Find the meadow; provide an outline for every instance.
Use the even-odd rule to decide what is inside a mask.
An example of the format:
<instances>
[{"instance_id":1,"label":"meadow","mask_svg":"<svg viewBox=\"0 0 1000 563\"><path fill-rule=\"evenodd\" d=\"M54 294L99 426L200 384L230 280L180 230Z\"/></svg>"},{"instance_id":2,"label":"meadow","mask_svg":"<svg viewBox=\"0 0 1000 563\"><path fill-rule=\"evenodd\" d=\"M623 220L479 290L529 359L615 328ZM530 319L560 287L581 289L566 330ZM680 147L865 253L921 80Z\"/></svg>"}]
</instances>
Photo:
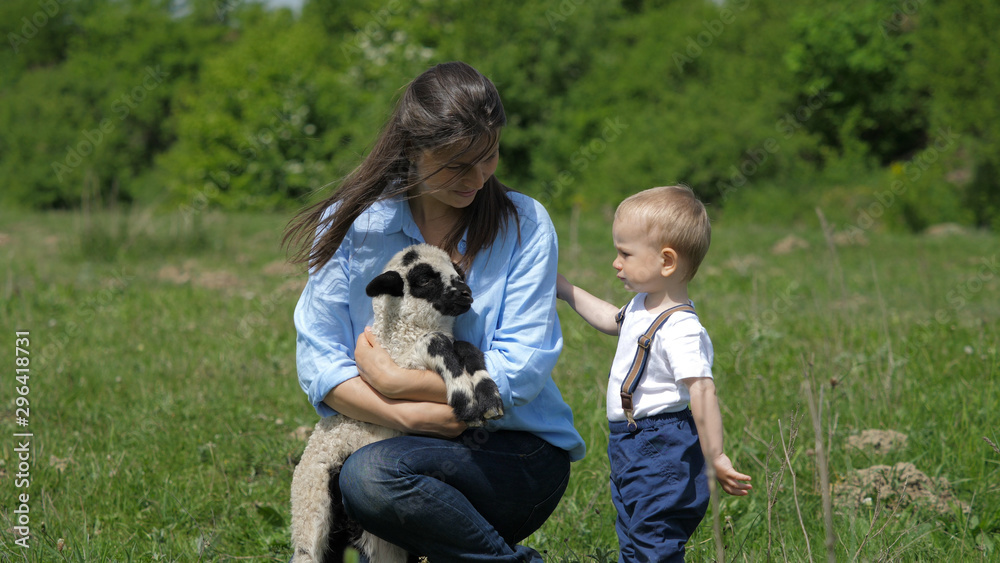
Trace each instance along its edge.
<instances>
[{"instance_id":1,"label":"meadow","mask_svg":"<svg viewBox=\"0 0 1000 563\"><path fill-rule=\"evenodd\" d=\"M316 422L295 377L293 310L304 275L285 264L279 238L289 215L198 213L166 215L146 211L21 213L0 209L0 312L4 373L0 391L0 561L288 561L289 481L304 444L301 429ZM964 230L935 235L894 234L835 225L824 232L815 216L784 228L728 220L716 220L712 249L692 287L692 296L715 345L715 371L726 430L726 449L738 468L754 476L750 497L721 497L689 545L688 561L715 561L720 543L727 561L995 561L1000 537L1000 388L992 383L999 374L1000 240L993 234ZM590 450L575 466L568 491L553 517L526 542L546 554L546 561L615 561L616 548L606 460L605 379L616 341L593 330L560 302L565 348L555 374ZM554 216L560 236L562 274L613 303L630 298L614 279L608 210ZM27 332L31 379L16 381L15 333ZM906 442L870 447L857 441L867 429L905 433ZM30 485L20 482L17 433L30 433ZM857 481L858 472L879 465L893 467L882 484ZM28 522L30 549L15 544L14 526ZM16 424L23 406L31 408L26 427Z\"/></svg>"}]
</instances>

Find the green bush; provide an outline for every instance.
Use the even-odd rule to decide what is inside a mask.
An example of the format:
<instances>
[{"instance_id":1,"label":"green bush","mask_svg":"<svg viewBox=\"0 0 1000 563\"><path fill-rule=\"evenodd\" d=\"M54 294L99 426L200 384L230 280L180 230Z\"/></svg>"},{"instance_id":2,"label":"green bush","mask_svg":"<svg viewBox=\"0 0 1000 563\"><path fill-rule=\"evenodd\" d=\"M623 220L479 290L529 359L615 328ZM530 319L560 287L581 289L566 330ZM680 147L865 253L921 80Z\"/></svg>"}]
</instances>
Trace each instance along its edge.
<instances>
[{"instance_id":1,"label":"green bush","mask_svg":"<svg viewBox=\"0 0 1000 563\"><path fill-rule=\"evenodd\" d=\"M807 129L819 134L824 145L849 152L856 143L863 144L862 152L883 165L923 146L927 125L926 92L914 85L907 71L915 34L897 26L891 26L885 19L892 14L895 1L877 0L832 4L801 11L791 21L794 37L787 47L784 61L798 80L797 95L800 103L820 91L825 99L824 110L805 124Z\"/></svg>"},{"instance_id":2,"label":"green bush","mask_svg":"<svg viewBox=\"0 0 1000 563\"><path fill-rule=\"evenodd\" d=\"M8 203L37 208L74 207L87 200L130 201L148 187L140 179L149 169L155 156L174 140L170 120L173 93L195 75L202 58L222 28L215 20L205 25L201 12L195 10L186 18L175 17L164 3L153 0L137 0L124 4L98 0L64 6L67 11L72 10L71 29L65 54L57 53L27 69L12 84L3 86L0 107L0 176L4 185L3 196ZM37 63L26 54L45 38L40 34L25 45L25 66ZM59 19L49 25L64 26Z\"/></svg>"},{"instance_id":3,"label":"green bush","mask_svg":"<svg viewBox=\"0 0 1000 563\"><path fill-rule=\"evenodd\" d=\"M855 214L838 190L868 193L871 178L891 177L893 164L905 167L927 152L941 134L955 135L961 148L913 185L882 220L888 227L913 229L943 219L995 226L1000 215L1000 110L994 95L1000 85L1000 57L991 35L1000 22L1000 8L967 0L945 3L858 0L836 5L821 1L631 2L456 3L449 1L309 0L299 15L243 0L78 0L10 0L0 10L12 48L0 53L0 198L6 204L35 208L75 207L95 202L167 202L172 209L269 209L298 205L351 170L369 147L403 85L437 61L466 60L495 81L510 118L501 146L500 178L557 210L575 205L606 207L643 188L686 182L713 207L764 205L763 217L799 217L830 190L830 216Z\"/></svg>"},{"instance_id":4,"label":"green bush","mask_svg":"<svg viewBox=\"0 0 1000 563\"><path fill-rule=\"evenodd\" d=\"M975 223L982 226L1000 226L1000 177L996 174L1000 168L1000 106L996 102L1000 84L1000 50L996 47L995 31L1000 22L1000 7L994 3L982 3L969 0L957 0L949 2L921 5L919 12L903 17L903 21L917 20L920 26L910 68L915 79L932 93L929 105L934 129L949 131L960 138L972 161L973 181L964 188L962 203L971 214Z\"/></svg>"}]
</instances>

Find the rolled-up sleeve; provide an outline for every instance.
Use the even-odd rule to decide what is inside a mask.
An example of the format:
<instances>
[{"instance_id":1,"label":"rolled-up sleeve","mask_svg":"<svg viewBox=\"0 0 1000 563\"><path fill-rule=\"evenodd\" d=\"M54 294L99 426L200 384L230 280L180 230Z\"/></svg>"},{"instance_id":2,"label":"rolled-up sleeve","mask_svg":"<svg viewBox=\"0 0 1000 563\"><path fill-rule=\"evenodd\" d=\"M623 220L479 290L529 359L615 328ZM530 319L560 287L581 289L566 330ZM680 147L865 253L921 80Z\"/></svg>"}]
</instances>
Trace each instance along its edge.
<instances>
[{"instance_id":1,"label":"rolled-up sleeve","mask_svg":"<svg viewBox=\"0 0 1000 563\"><path fill-rule=\"evenodd\" d=\"M485 354L488 371L497 383L506 406L519 406L533 401L551 380L550 376L561 352L563 344L556 308L556 278L558 259L557 237L548 216L540 209L537 223L521 230L522 238L508 268L497 326Z\"/></svg>"},{"instance_id":2,"label":"rolled-up sleeve","mask_svg":"<svg viewBox=\"0 0 1000 563\"><path fill-rule=\"evenodd\" d=\"M296 359L300 384L320 416L329 416L337 413L322 401L334 387L358 374L353 356L354 344L354 331L350 314L349 293L350 259L342 245L332 259L320 269L310 274L307 284L296 306L293 317L297 332Z\"/></svg>"}]
</instances>

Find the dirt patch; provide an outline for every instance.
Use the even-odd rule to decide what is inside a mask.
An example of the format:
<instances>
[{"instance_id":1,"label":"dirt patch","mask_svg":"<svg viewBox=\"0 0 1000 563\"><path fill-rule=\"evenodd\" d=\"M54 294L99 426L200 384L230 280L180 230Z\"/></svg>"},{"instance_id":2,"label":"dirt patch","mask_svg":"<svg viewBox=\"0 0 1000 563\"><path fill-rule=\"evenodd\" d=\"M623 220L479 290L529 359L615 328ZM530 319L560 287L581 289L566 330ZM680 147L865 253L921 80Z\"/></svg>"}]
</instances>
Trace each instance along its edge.
<instances>
[{"instance_id":1,"label":"dirt patch","mask_svg":"<svg viewBox=\"0 0 1000 563\"><path fill-rule=\"evenodd\" d=\"M871 429L862 431L860 435L851 436L846 440L850 446L860 449L877 453L887 453L891 451L900 450L906 447L908 436L899 432L891 430L883 430Z\"/></svg>"},{"instance_id":2,"label":"dirt patch","mask_svg":"<svg viewBox=\"0 0 1000 563\"><path fill-rule=\"evenodd\" d=\"M913 463L901 462L893 466L877 465L851 473L833 486L834 504L841 508L857 509L862 506L869 506L877 502L891 509L897 505L901 508L913 505L924 506L942 514L949 513L956 507L967 513L971 509L967 503L955 499L949 482L943 478L931 478L916 468Z\"/></svg>"},{"instance_id":3,"label":"dirt patch","mask_svg":"<svg viewBox=\"0 0 1000 563\"><path fill-rule=\"evenodd\" d=\"M219 290L240 288L241 284L240 278L234 274L224 271L198 271L193 262L187 261L180 267L173 265L165 265L157 272L157 278L161 281L180 285L190 283L200 287Z\"/></svg>"},{"instance_id":4,"label":"dirt patch","mask_svg":"<svg viewBox=\"0 0 1000 563\"><path fill-rule=\"evenodd\" d=\"M747 275L751 270L760 266L764 263L758 256L751 254L734 256L721 265L725 268L730 269L741 275Z\"/></svg>"},{"instance_id":5,"label":"dirt patch","mask_svg":"<svg viewBox=\"0 0 1000 563\"><path fill-rule=\"evenodd\" d=\"M177 284L182 284L187 283L191 280L191 276L190 272L172 265L164 266L157 272L157 278L161 281Z\"/></svg>"},{"instance_id":6,"label":"dirt patch","mask_svg":"<svg viewBox=\"0 0 1000 563\"><path fill-rule=\"evenodd\" d=\"M838 231L832 235L832 240L836 246L868 246L870 242L865 232L851 229L843 231Z\"/></svg>"},{"instance_id":7,"label":"dirt patch","mask_svg":"<svg viewBox=\"0 0 1000 563\"><path fill-rule=\"evenodd\" d=\"M286 293L301 294L305 287L307 282L305 279L291 279L286 281L275 290L279 293Z\"/></svg>"},{"instance_id":8,"label":"dirt patch","mask_svg":"<svg viewBox=\"0 0 1000 563\"><path fill-rule=\"evenodd\" d=\"M777 255L784 255L800 249L808 249L810 246L807 241L795 235L788 235L773 245L771 249L771 253Z\"/></svg>"},{"instance_id":9,"label":"dirt patch","mask_svg":"<svg viewBox=\"0 0 1000 563\"><path fill-rule=\"evenodd\" d=\"M62 459L50 454L49 462L49 466L55 468L59 473L63 473L67 468L73 462L72 458L68 457Z\"/></svg>"},{"instance_id":10,"label":"dirt patch","mask_svg":"<svg viewBox=\"0 0 1000 563\"><path fill-rule=\"evenodd\" d=\"M269 276L290 277L305 276L304 268L300 266L292 264L285 260L277 260L264 265L261 272Z\"/></svg>"},{"instance_id":11,"label":"dirt patch","mask_svg":"<svg viewBox=\"0 0 1000 563\"><path fill-rule=\"evenodd\" d=\"M229 272L223 271L209 271L199 273L194 281L195 285L210 289L216 289L220 290L225 289L236 288L240 286L240 280L238 276Z\"/></svg>"},{"instance_id":12,"label":"dirt patch","mask_svg":"<svg viewBox=\"0 0 1000 563\"><path fill-rule=\"evenodd\" d=\"M966 229L957 223L942 223L929 226L924 230L923 234L928 237L937 238L960 235L966 235Z\"/></svg>"}]
</instances>

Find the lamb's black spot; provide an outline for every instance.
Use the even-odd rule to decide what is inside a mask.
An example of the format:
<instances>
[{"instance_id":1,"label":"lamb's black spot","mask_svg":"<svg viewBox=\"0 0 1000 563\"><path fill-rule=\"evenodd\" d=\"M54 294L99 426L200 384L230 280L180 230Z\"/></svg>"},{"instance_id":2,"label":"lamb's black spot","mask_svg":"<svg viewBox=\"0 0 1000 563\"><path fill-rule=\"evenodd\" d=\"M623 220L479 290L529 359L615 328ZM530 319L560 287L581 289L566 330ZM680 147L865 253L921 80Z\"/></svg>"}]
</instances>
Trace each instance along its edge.
<instances>
[{"instance_id":1,"label":"lamb's black spot","mask_svg":"<svg viewBox=\"0 0 1000 563\"><path fill-rule=\"evenodd\" d=\"M405 267L409 266L415 261L419 258L419 253L414 249L410 249L402 258L402 265Z\"/></svg>"},{"instance_id":2,"label":"lamb's black spot","mask_svg":"<svg viewBox=\"0 0 1000 563\"><path fill-rule=\"evenodd\" d=\"M458 419L466 422L478 419L478 417L474 414L470 412L470 398L464 391L455 391L449 399L449 403Z\"/></svg>"},{"instance_id":3,"label":"lamb's black spot","mask_svg":"<svg viewBox=\"0 0 1000 563\"><path fill-rule=\"evenodd\" d=\"M428 301L441 314L447 316L458 316L468 311L472 303L471 292L466 284L456 277L449 280L442 279L442 273L429 264L425 263L418 263L406 274L411 296Z\"/></svg>"},{"instance_id":4,"label":"lamb's black spot","mask_svg":"<svg viewBox=\"0 0 1000 563\"><path fill-rule=\"evenodd\" d=\"M466 371L473 373L477 371L486 369L484 354L476 347L470 343L463 341L454 341L454 350L460 359Z\"/></svg>"},{"instance_id":5,"label":"lamb's black spot","mask_svg":"<svg viewBox=\"0 0 1000 563\"><path fill-rule=\"evenodd\" d=\"M476 384L475 389L474 389L476 401L480 403L492 405L493 402L499 399L499 391L495 382L490 378L485 378Z\"/></svg>"},{"instance_id":6,"label":"lamb's black spot","mask_svg":"<svg viewBox=\"0 0 1000 563\"><path fill-rule=\"evenodd\" d=\"M433 336L428 346L428 353L433 357L440 358L443 362L447 373L439 373L446 381L459 376L462 372L461 360L455 353L452 339L444 333L438 332L433 334Z\"/></svg>"},{"instance_id":7,"label":"lamb's black spot","mask_svg":"<svg viewBox=\"0 0 1000 563\"><path fill-rule=\"evenodd\" d=\"M439 273L430 264L422 263L413 267L407 274L407 278L410 288L410 293L415 297L427 300L436 305L438 300L444 295L445 291L444 284Z\"/></svg>"}]
</instances>

